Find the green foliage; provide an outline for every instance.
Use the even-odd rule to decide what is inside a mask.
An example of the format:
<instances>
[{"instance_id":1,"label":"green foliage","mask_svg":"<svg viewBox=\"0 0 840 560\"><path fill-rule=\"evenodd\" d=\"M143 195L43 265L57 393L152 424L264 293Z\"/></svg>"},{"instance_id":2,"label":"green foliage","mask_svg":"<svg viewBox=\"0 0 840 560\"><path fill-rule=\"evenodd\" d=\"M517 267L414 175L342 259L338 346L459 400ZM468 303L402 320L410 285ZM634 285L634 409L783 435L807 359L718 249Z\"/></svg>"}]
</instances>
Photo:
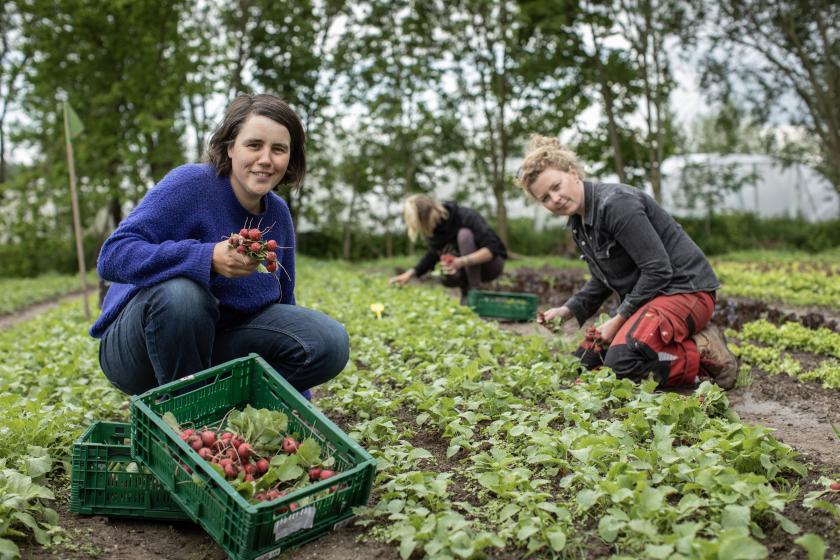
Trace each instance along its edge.
<instances>
[{"instance_id":1,"label":"green foliage","mask_svg":"<svg viewBox=\"0 0 840 560\"><path fill-rule=\"evenodd\" d=\"M361 511L365 518L380 520L373 533L398 544L404 559L411 554L481 556L499 548L548 558L585 549L593 537L590 519L595 521L598 536L632 557L677 553L687 556L761 557L765 552L761 527L769 521L797 533L799 528L781 515L785 503L793 499L784 477L804 473L790 449L774 440L764 428L740 425L720 389L706 384L697 397L653 393L653 384L618 380L608 371L584 374L572 358L550 353L543 340L499 331L436 290L414 287L387 289L383 279L357 276L344 266L302 266L303 304L329 310L348 327L354 350L353 363L329 385L330 397L318 402L329 411L350 419L350 433L380 461L374 506ZM442 439L446 450L432 455L420 442ZM432 458L439 464L446 459L458 465L436 473L427 467ZM373 301L385 304L381 320L368 308ZM467 492L473 497L468 502L455 497ZM441 531L444 522L454 529Z\"/></svg>"},{"instance_id":2,"label":"green foliage","mask_svg":"<svg viewBox=\"0 0 840 560\"><path fill-rule=\"evenodd\" d=\"M63 305L15 328L0 332L0 408L16 412L0 416L0 487L0 552L13 556L16 545L5 537L21 537L31 533L39 543L46 544L63 539L57 514L45 504L54 499L52 492L46 487L47 478L69 472L72 442L96 419L126 420L126 399L107 382L98 367L97 342L88 336L80 302Z\"/></svg>"},{"instance_id":3,"label":"green foliage","mask_svg":"<svg viewBox=\"0 0 840 560\"><path fill-rule=\"evenodd\" d=\"M81 289L78 275L67 275L49 274L30 279L22 279L0 278L0 290L3 294L3 299L0 303L0 315L14 312L44 301L52 300L56 297ZM96 293L97 274L92 272L87 275L87 284L92 293Z\"/></svg>"},{"instance_id":4,"label":"green foliage","mask_svg":"<svg viewBox=\"0 0 840 560\"><path fill-rule=\"evenodd\" d=\"M723 254L728 252L758 249L787 250L796 250L810 252L824 251L840 246L840 221L836 220L818 223L810 223L800 219L778 218L761 218L753 214L727 214L701 218L676 217L677 221L694 241L709 255Z\"/></svg>"},{"instance_id":5,"label":"green foliage","mask_svg":"<svg viewBox=\"0 0 840 560\"><path fill-rule=\"evenodd\" d=\"M832 264L821 265L801 261L777 265L760 264L739 262L715 261L713 266L722 284L722 292L727 295L748 297L760 300L782 302L795 305L815 305L836 308L840 307L840 285L836 279L840 265Z\"/></svg>"}]
</instances>

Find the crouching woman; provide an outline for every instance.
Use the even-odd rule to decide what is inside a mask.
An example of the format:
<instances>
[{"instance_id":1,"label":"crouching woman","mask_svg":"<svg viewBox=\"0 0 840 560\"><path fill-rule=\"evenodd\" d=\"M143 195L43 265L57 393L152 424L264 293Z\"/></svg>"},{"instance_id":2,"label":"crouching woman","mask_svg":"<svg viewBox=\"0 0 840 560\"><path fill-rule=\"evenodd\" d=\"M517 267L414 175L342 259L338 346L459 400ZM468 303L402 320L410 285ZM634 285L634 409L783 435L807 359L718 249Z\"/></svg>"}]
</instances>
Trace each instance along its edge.
<instances>
[{"instance_id":1,"label":"crouching woman","mask_svg":"<svg viewBox=\"0 0 840 560\"><path fill-rule=\"evenodd\" d=\"M507 254L505 245L480 214L474 210L449 201L442 203L426 195L414 195L407 198L404 205L404 217L410 239L414 241L421 233L427 242L427 251L414 267L403 273L390 279L389 283L401 285L432 270L440 259L443 272L442 283L450 287L459 287L461 291L461 303L465 304L469 290L478 289L481 283L492 281L502 273Z\"/></svg>"},{"instance_id":2,"label":"crouching woman","mask_svg":"<svg viewBox=\"0 0 840 560\"><path fill-rule=\"evenodd\" d=\"M737 375L737 361L728 349L723 334L711 321L719 282L705 255L668 213L641 190L625 185L586 181L585 173L575 153L555 138L533 135L517 178L519 186L552 213L569 217L568 228L589 269L591 279L561 307L549 309L545 314L545 320L575 318L581 325L596 312L611 293L619 295L620 303L616 314L588 336L576 353L589 368L607 365L620 377L642 380L652 373L661 386L692 386L706 377L725 389L733 388ZM600 342L609 346L602 354L592 350Z\"/></svg>"}]
</instances>

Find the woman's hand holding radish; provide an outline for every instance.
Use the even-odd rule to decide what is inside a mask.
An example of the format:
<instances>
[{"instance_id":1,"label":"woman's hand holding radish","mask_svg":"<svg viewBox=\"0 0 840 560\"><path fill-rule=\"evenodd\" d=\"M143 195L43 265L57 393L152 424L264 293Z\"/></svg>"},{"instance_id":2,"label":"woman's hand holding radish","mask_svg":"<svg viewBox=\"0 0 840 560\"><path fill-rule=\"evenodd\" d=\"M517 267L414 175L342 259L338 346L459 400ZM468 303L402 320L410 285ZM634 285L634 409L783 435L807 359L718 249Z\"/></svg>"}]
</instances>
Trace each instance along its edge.
<instances>
[{"instance_id":1,"label":"woman's hand holding radish","mask_svg":"<svg viewBox=\"0 0 840 560\"><path fill-rule=\"evenodd\" d=\"M225 240L215 244L212 259L212 270L221 275L230 278L242 277L250 275L256 271L259 261L252 258L235 250L230 250L230 246L229 241Z\"/></svg>"}]
</instances>

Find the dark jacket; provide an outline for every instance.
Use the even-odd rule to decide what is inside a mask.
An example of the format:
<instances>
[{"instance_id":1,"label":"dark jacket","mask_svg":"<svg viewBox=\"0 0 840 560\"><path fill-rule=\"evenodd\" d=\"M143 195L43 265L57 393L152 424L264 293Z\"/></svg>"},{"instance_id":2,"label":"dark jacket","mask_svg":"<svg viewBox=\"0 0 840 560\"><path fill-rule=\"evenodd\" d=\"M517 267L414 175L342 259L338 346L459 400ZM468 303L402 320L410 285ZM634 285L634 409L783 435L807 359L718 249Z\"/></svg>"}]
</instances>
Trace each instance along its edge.
<instances>
[{"instance_id":1,"label":"dark jacket","mask_svg":"<svg viewBox=\"0 0 840 560\"><path fill-rule=\"evenodd\" d=\"M565 304L581 324L595 313L611 292L617 293L621 301L617 312L627 318L656 296L703 291L712 292L720 287L718 280L703 252L684 231L679 224L650 197L640 190L626 185L584 182L584 216L574 215L569 218L568 225L576 244L587 262L591 277L581 290L572 296Z\"/></svg>"},{"instance_id":2,"label":"dark jacket","mask_svg":"<svg viewBox=\"0 0 840 560\"><path fill-rule=\"evenodd\" d=\"M495 255L507 259L507 252L503 243L496 233L492 230L481 215L473 209L459 206L456 202L444 202L444 206L448 212L448 217L440 222L433 232L432 236L426 238L428 249L426 253L414 268L418 277L433 269L444 249L449 245L457 246L457 237L459 229L468 227L473 233L477 249L487 248Z\"/></svg>"}]
</instances>

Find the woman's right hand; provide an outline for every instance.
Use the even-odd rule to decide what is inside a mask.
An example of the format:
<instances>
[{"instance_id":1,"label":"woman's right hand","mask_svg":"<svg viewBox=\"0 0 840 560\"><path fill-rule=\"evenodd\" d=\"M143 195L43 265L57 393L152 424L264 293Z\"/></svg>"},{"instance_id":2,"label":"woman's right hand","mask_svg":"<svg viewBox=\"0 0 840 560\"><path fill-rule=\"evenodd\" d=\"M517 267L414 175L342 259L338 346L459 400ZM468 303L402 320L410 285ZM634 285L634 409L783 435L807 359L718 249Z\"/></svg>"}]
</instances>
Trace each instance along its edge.
<instances>
[{"instance_id":1,"label":"woman's right hand","mask_svg":"<svg viewBox=\"0 0 840 560\"><path fill-rule=\"evenodd\" d=\"M228 240L223 240L214 246L212 261L212 270L221 275L230 278L242 277L247 276L255 272L259 262L249 256L242 254L231 248Z\"/></svg>"},{"instance_id":2,"label":"woman's right hand","mask_svg":"<svg viewBox=\"0 0 840 560\"><path fill-rule=\"evenodd\" d=\"M545 321L550 321L558 317L560 317L565 320L571 319L573 315L570 309L565 306L560 306L562 307L551 308L544 312L543 316Z\"/></svg>"},{"instance_id":3,"label":"woman's right hand","mask_svg":"<svg viewBox=\"0 0 840 560\"><path fill-rule=\"evenodd\" d=\"M389 285L392 284L396 284L401 287L414 277L414 270L413 268L399 275L393 277L388 280Z\"/></svg>"}]
</instances>

